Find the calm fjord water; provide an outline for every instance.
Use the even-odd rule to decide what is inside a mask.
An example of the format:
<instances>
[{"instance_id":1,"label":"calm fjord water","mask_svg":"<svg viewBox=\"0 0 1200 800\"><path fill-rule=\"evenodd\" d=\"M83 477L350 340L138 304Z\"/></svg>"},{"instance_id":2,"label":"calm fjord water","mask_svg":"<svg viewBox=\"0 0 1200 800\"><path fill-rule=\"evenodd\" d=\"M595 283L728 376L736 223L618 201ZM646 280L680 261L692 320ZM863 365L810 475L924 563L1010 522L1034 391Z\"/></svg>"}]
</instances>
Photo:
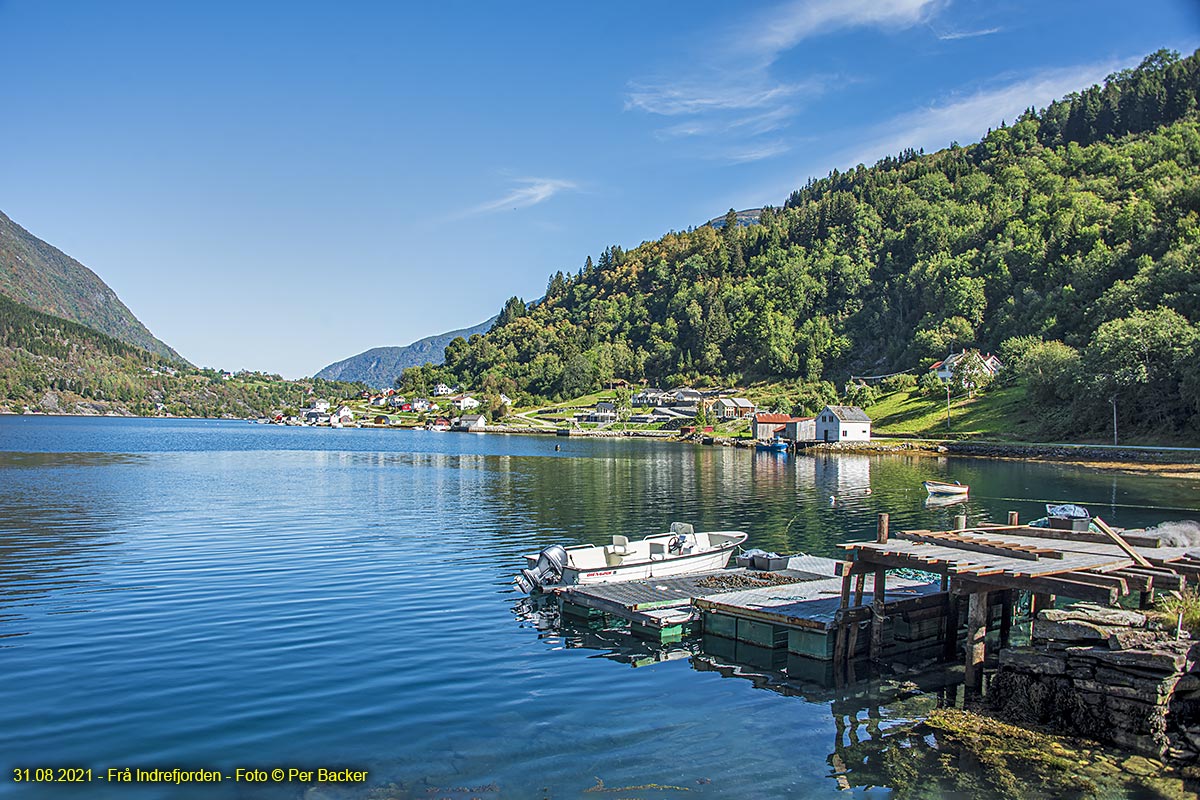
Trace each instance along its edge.
<instances>
[{"instance_id":1,"label":"calm fjord water","mask_svg":"<svg viewBox=\"0 0 1200 800\"><path fill-rule=\"evenodd\" d=\"M395 782L414 797L469 796L462 787L482 787L482 797L580 797L600 779L609 787L662 784L689 788L688 797L823 797L838 794L829 759L839 735L828 701L782 695L681 659L636 669L582 639L543 632L521 619L510 581L523 554L554 542L606 542L611 535L655 533L677 519L710 529L745 529L751 546L834 556L836 542L873 535L876 511L890 511L895 526L937 527L965 509L973 522L1002 519L1009 509L1037 517L1045 500L1072 500L1126 527L1200 515L1193 484L1056 465L857 456L797 458L659 442L292 428L211 421L0 417L0 797L302 797L306 786L149 787L17 785L10 778L14 767L63 766L136 768L341 767L370 770L370 782L344 795L366 797L371 787ZM966 506L926 511L923 478L956 478L974 487Z\"/></svg>"}]
</instances>

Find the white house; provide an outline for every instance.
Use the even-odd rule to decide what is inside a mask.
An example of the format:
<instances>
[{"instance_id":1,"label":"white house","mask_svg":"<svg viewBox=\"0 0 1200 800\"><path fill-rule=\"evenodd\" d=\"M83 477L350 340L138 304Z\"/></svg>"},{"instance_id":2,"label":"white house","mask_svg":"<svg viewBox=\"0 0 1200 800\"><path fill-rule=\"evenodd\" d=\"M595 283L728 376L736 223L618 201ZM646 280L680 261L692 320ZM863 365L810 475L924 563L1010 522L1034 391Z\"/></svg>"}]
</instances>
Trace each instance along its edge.
<instances>
[{"instance_id":1,"label":"white house","mask_svg":"<svg viewBox=\"0 0 1200 800\"><path fill-rule=\"evenodd\" d=\"M505 393L499 393L499 399L502 405L507 406L512 406L513 402Z\"/></svg>"},{"instance_id":2,"label":"white house","mask_svg":"<svg viewBox=\"0 0 1200 800\"><path fill-rule=\"evenodd\" d=\"M434 396L448 396L454 393L454 390L450 387L443 383L439 383L434 388L433 392Z\"/></svg>"},{"instance_id":3,"label":"white house","mask_svg":"<svg viewBox=\"0 0 1200 800\"><path fill-rule=\"evenodd\" d=\"M964 358L972 358L978 360L980 368L989 375L994 377L1002 368L1000 360L993 354L982 354L977 350L965 350L958 353L951 353L943 360L933 364L930 369L938 378L944 381L949 381L957 364Z\"/></svg>"},{"instance_id":4,"label":"white house","mask_svg":"<svg viewBox=\"0 0 1200 800\"><path fill-rule=\"evenodd\" d=\"M335 413L331 414L331 422L335 422L345 424L354 422L354 412L347 406L341 406Z\"/></svg>"},{"instance_id":5,"label":"white house","mask_svg":"<svg viewBox=\"0 0 1200 800\"><path fill-rule=\"evenodd\" d=\"M387 404L393 408L398 408L405 403L405 397L401 395L393 395L387 399Z\"/></svg>"},{"instance_id":6,"label":"white house","mask_svg":"<svg viewBox=\"0 0 1200 800\"><path fill-rule=\"evenodd\" d=\"M452 430L465 431L484 431L486 424L486 420L484 416L475 414L476 415L464 415L454 421L452 425Z\"/></svg>"},{"instance_id":7,"label":"white house","mask_svg":"<svg viewBox=\"0 0 1200 800\"><path fill-rule=\"evenodd\" d=\"M717 417L724 420L741 418L751 416L756 410L754 404L745 398L720 398L714 405L715 412Z\"/></svg>"},{"instance_id":8,"label":"white house","mask_svg":"<svg viewBox=\"0 0 1200 800\"><path fill-rule=\"evenodd\" d=\"M314 411L323 412L329 412L331 405L329 401L321 399L314 402L312 407Z\"/></svg>"},{"instance_id":9,"label":"white house","mask_svg":"<svg viewBox=\"0 0 1200 800\"><path fill-rule=\"evenodd\" d=\"M816 417L815 430L815 440L826 442L842 442L869 441L871 437L871 420L862 409L854 406L830 406L825 407Z\"/></svg>"},{"instance_id":10,"label":"white house","mask_svg":"<svg viewBox=\"0 0 1200 800\"><path fill-rule=\"evenodd\" d=\"M468 410L480 407L480 402L476 399L468 395L458 395L450 401L454 408L461 410Z\"/></svg>"},{"instance_id":11,"label":"white house","mask_svg":"<svg viewBox=\"0 0 1200 800\"><path fill-rule=\"evenodd\" d=\"M647 407L660 405L660 400L663 394L662 390L658 388L644 388L632 396L631 401L632 405L643 407Z\"/></svg>"}]
</instances>

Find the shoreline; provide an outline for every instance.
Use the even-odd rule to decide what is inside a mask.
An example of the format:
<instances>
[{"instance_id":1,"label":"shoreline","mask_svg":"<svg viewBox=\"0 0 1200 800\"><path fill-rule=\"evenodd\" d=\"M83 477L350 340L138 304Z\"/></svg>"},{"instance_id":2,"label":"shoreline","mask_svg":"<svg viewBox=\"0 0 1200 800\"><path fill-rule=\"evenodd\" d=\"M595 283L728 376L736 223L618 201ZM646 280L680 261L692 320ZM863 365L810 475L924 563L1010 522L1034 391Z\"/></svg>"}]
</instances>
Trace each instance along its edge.
<instances>
[{"instance_id":1,"label":"shoreline","mask_svg":"<svg viewBox=\"0 0 1200 800\"><path fill-rule=\"evenodd\" d=\"M930 440L880 437L867 442L835 443L817 442L800 447L797 452L862 454L867 455L907 455L921 457L960 457L1045 463L1060 463L1132 474L1145 474L1174 479L1200 480L1200 448L1175 448L1135 445L1125 447L1093 444L996 442L960 440ZM753 449L754 440L704 433L680 434L676 431L648 430L592 430L570 429L570 433L561 438L637 438L696 445ZM251 418L229 417L143 416L116 413L84 414L41 412L31 414L0 410L0 415L18 417L156 419L171 420L209 420L227 422L254 422ZM558 429L549 427L488 425L481 431L449 431L512 435L559 436ZM422 430L417 426L397 426L363 423L352 427L377 430Z\"/></svg>"}]
</instances>

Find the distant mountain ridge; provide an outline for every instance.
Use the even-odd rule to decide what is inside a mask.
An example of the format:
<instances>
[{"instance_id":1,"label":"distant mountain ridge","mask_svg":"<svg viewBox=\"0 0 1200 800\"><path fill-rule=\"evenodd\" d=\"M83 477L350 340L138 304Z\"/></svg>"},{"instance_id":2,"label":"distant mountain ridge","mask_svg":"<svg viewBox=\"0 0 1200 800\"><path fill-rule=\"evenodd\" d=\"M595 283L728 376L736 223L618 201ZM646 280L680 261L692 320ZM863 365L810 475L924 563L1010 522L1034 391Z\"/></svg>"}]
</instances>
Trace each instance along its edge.
<instances>
[{"instance_id":1,"label":"distant mountain ridge","mask_svg":"<svg viewBox=\"0 0 1200 800\"><path fill-rule=\"evenodd\" d=\"M389 388L405 369L427 363L442 364L446 346L456 337L468 338L473 335L488 332L499 317L493 317L479 325L423 338L406 346L377 347L326 366L313 377L329 380L358 381L376 388Z\"/></svg>"},{"instance_id":2,"label":"distant mountain ridge","mask_svg":"<svg viewBox=\"0 0 1200 800\"><path fill-rule=\"evenodd\" d=\"M179 362L187 363L177 352L153 335L124 304L109 286L87 267L29 232L0 211L0 293L21 304L41 312L81 324L126 343Z\"/></svg>"}]
</instances>

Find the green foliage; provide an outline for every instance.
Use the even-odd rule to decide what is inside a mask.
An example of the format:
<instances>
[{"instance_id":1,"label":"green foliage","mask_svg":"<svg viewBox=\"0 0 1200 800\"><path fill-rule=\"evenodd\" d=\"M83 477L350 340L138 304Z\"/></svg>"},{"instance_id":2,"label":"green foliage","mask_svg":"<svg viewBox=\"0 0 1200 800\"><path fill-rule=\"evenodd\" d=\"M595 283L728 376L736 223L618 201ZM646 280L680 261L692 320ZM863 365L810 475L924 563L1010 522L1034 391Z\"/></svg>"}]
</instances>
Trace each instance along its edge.
<instances>
[{"instance_id":1,"label":"green foliage","mask_svg":"<svg viewBox=\"0 0 1200 800\"><path fill-rule=\"evenodd\" d=\"M1182 627L1184 631L1191 633L1193 638L1200 636L1200 592L1190 586L1182 592L1159 596L1152 612L1165 626L1178 626L1182 616Z\"/></svg>"},{"instance_id":2,"label":"green foliage","mask_svg":"<svg viewBox=\"0 0 1200 800\"><path fill-rule=\"evenodd\" d=\"M1136 311L1127 317L1106 322L1099 327L1084 353L1083 360L1096 391L1092 393L1089 407L1096 411L1105 400L1116 401L1127 421L1172 429L1193 410L1194 397L1185 393L1185 376L1200 356L1200 330L1180 314L1168 308L1161 307L1153 311Z\"/></svg>"},{"instance_id":3,"label":"green foliage","mask_svg":"<svg viewBox=\"0 0 1200 800\"><path fill-rule=\"evenodd\" d=\"M19 411L22 406L49 411L68 412L86 409L92 413L112 411L144 415L169 413L184 416L261 416L304 404L310 388L316 397L339 398L354 396L366 388L361 384L315 380L301 382L285 381L278 376L259 373L239 373L229 378L212 369L198 369L123 342L77 323L45 314L0 296L0 408Z\"/></svg>"},{"instance_id":4,"label":"green foliage","mask_svg":"<svg viewBox=\"0 0 1200 800\"><path fill-rule=\"evenodd\" d=\"M929 397L935 397L945 395L946 391L946 384L932 371L924 372L918 382L917 388L922 395Z\"/></svg>"},{"instance_id":5,"label":"green foliage","mask_svg":"<svg viewBox=\"0 0 1200 800\"><path fill-rule=\"evenodd\" d=\"M1075 349L1058 341L1044 342L1039 341L1027 349L1013 364L1012 371L1022 377L1027 387L1029 399L1038 407L1042 407L1069 404L1086 385L1088 377L1082 367L1081 357Z\"/></svg>"},{"instance_id":6,"label":"green foliage","mask_svg":"<svg viewBox=\"0 0 1200 800\"><path fill-rule=\"evenodd\" d=\"M878 401L881 395L880 390L876 387L856 382L852 382L846 385L845 396L846 404L863 407L871 405Z\"/></svg>"},{"instance_id":7,"label":"green foliage","mask_svg":"<svg viewBox=\"0 0 1200 800\"><path fill-rule=\"evenodd\" d=\"M732 380L798 383L843 382L849 373L910 369L969 346L991 351L1008 342L1007 356L1017 363L1035 343L1054 341L1084 353L1085 369L1095 373L1104 365L1086 355L1120 351L1125 327L1092 340L1105 325L1159 308L1171 311L1186 330L1200 317L1200 127L1195 109L1200 87L1200 54L1185 59L1160 51L1138 66L990 133L981 143L926 155L911 151L811 182L754 225L729 224L670 234L628 251L614 245L580 270L551 276L544 299L528 306L513 298L487 335L454 341L446 352L447 382L473 386L492 371L506 376L528 395L560 399L591 391L613 377L663 384L729 384ZM1197 366L1173 352L1151 357L1145 381L1126 370L1117 381L1129 424L1183 428L1198 418ZM1070 426L1081 433L1103 429L1092 386L1084 403L1071 402ZM1139 416L1159 389L1168 393L1151 416ZM981 375L958 375L972 393L984 383ZM921 391L944 394L944 386L921 376ZM784 409L810 403L778 395Z\"/></svg>"},{"instance_id":8,"label":"green foliage","mask_svg":"<svg viewBox=\"0 0 1200 800\"><path fill-rule=\"evenodd\" d=\"M900 373L883 379L880 383L881 388L886 392L905 391L914 389L917 385L918 380L915 375L908 373Z\"/></svg>"}]
</instances>

